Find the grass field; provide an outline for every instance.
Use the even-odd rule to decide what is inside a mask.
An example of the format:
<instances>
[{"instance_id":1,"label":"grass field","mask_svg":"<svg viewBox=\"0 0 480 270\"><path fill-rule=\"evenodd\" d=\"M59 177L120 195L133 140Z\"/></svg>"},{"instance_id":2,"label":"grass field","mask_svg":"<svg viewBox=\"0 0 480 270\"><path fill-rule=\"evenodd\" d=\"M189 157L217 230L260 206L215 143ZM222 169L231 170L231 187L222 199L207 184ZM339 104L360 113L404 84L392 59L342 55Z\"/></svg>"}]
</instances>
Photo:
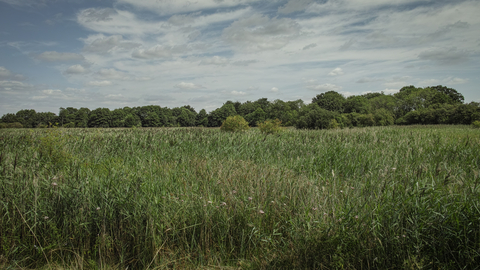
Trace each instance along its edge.
<instances>
[{"instance_id":1,"label":"grass field","mask_svg":"<svg viewBox=\"0 0 480 270\"><path fill-rule=\"evenodd\" d=\"M480 263L480 131L464 126L413 126L409 127L384 127L309 131L289 129L278 135L263 135L256 128L243 133L224 133L217 129L197 128L119 129L72 129L0 130L0 266L4 269L194 269L476 269Z\"/></svg>"}]
</instances>

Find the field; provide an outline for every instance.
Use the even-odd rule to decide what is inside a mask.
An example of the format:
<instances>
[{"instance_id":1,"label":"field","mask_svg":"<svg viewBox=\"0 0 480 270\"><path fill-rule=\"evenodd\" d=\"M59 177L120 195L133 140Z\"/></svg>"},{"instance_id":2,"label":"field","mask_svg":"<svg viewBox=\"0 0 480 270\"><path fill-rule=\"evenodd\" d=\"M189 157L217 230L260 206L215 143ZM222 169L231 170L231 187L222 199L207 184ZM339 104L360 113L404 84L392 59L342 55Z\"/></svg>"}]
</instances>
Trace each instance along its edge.
<instances>
[{"instance_id":1,"label":"field","mask_svg":"<svg viewBox=\"0 0 480 270\"><path fill-rule=\"evenodd\" d=\"M381 127L311 131L288 129L277 135L263 135L256 128L243 133L228 133L206 128L68 129L9 129L0 131L0 267L4 269L204 269L476 269L480 263L480 130L464 126L414 126L410 127Z\"/></svg>"}]
</instances>

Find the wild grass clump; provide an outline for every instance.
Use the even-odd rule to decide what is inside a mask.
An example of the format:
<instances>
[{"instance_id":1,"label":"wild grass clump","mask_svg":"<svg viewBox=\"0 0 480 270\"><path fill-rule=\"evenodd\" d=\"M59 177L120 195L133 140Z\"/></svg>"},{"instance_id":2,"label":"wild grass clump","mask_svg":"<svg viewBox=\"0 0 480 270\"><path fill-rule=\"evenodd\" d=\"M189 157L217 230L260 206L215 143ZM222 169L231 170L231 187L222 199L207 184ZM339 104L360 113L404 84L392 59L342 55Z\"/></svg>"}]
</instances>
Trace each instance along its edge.
<instances>
[{"instance_id":1,"label":"wild grass clump","mask_svg":"<svg viewBox=\"0 0 480 270\"><path fill-rule=\"evenodd\" d=\"M480 138L478 131L467 126L419 126L415 127L383 127L359 129L305 131L289 130L267 138L258 129L240 133L228 133L206 128L112 129L4 130L0 133L0 265L5 268L102 269L210 269L215 267L249 269L473 269L480 264L480 213L479 174Z\"/></svg>"}]
</instances>

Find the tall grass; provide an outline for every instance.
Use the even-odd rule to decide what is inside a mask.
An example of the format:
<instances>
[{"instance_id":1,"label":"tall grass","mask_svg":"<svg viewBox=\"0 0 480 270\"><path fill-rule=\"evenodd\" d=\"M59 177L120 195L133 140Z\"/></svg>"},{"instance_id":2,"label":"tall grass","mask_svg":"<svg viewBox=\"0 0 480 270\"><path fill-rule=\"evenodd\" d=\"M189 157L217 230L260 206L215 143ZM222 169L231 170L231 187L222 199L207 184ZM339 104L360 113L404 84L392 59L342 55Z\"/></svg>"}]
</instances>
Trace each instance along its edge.
<instances>
[{"instance_id":1,"label":"tall grass","mask_svg":"<svg viewBox=\"0 0 480 270\"><path fill-rule=\"evenodd\" d=\"M0 266L29 268L56 267L79 269L171 269L227 267L249 269L475 269L480 263L480 135L479 131L465 126L428 126L424 127L395 127L316 131L287 130L283 133L266 137L255 129L242 133L223 133L217 129L187 128L169 129L65 129L43 130L1 130L0 136Z\"/></svg>"}]
</instances>

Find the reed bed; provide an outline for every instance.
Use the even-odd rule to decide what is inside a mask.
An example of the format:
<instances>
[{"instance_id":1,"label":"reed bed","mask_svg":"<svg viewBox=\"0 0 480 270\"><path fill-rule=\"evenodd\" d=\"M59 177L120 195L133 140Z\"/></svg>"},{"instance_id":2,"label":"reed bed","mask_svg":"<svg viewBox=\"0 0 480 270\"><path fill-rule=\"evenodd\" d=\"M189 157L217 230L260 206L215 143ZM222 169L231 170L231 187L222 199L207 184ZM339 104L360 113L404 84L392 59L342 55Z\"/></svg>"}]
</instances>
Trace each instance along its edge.
<instances>
[{"instance_id":1,"label":"reed bed","mask_svg":"<svg viewBox=\"0 0 480 270\"><path fill-rule=\"evenodd\" d=\"M311 131L288 129L277 135L265 136L256 129L241 133L225 133L217 129L197 128L183 128L0 130L0 267L7 269L307 269L476 269L480 263L480 131L466 126L414 126L410 127L383 127Z\"/></svg>"}]
</instances>

